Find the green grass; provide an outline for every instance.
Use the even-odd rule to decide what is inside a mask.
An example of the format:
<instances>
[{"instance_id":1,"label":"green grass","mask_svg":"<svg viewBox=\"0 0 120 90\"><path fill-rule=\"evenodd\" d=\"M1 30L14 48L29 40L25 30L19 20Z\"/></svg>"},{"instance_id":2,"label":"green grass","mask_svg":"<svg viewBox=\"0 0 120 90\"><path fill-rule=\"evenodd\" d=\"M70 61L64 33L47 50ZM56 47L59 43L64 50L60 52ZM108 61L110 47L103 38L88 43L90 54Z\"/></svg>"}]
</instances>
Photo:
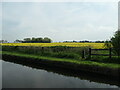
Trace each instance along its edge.
<instances>
[{"instance_id":1,"label":"green grass","mask_svg":"<svg viewBox=\"0 0 120 90\"><path fill-rule=\"evenodd\" d=\"M16 47L12 46L12 47L7 46L3 46L2 49L3 51L14 52L23 53L28 54L45 56L50 57L63 58L70 59L74 59L81 60L82 52L84 50L86 50L87 52L88 48L89 47L76 47L76 48L64 46L59 46L47 47L41 48L43 47L37 47L37 48L33 46L34 47L27 46L29 47Z\"/></svg>"},{"instance_id":2,"label":"green grass","mask_svg":"<svg viewBox=\"0 0 120 90\"><path fill-rule=\"evenodd\" d=\"M81 60L85 60L84 59L88 61L93 60L95 62L107 63L111 63L120 64L120 58L116 57L113 57L114 53L112 51L112 59L109 58L109 56L97 56L93 55L95 56L92 55L91 57L92 57L90 60L88 51L89 47L76 47L76 48L64 46L58 46L48 47L44 47L42 50L42 47L33 47L35 46L29 47L31 46L25 47L20 47L16 46L18 47L14 46L10 47L11 46L2 46L2 50L5 51L12 52L21 53L34 55L48 57L58 58L67 59L72 59L80 61ZM98 51L92 50L92 53L95 54L107 54L109 55L109 51L108 50L100 51L102 50ZM82 57L82 53L84 49L85 53L85 58L83 59Z\"/></svg>"},{"instance_id":3,"label":"green grass","mask_svg":"<svg viewBox=\"0 0 120 90\"><path fill-rule=\"evenodd\" d=\"M2 54L11 55L15 56L24 57L36 59L41 59L39 60L43 59L41 60L47 60L61 62L65 62L77 64L84 65L96 66L110 68L114 69L118 69L119 68L120 70L120 64L104 63L100 62L89 61L81 60L68 59L64 59L51 57L41 56L29 54L25 54L16 52L13 52L3 51Z\"/></svg>"}]
</instances>

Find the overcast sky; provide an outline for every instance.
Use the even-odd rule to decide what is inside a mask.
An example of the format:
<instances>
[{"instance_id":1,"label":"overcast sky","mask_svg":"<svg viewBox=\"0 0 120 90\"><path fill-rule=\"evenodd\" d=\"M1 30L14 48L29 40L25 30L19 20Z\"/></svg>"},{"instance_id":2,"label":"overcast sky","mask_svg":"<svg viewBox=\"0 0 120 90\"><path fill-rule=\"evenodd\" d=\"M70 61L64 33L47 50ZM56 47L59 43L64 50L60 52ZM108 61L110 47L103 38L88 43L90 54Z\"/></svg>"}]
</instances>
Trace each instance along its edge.
<instances>
[{"instance_id":1,"label":"overcast sky","mask_svg":"<svg viewBox=\"0 0 120 90\"><path fill-rule=\"evenodd\" d=\"M9 41L13 41L17 39L21 39L29 37L48 37L52 39L55 42L63 41L68 40L105 40L110 38L118 28L118 3L116 2L89 2L40 2L13 2L6 2L2 3L2 23L3 29L2 27L3 35L3 39L5 39Z\"/></svg>"}]
</instances>

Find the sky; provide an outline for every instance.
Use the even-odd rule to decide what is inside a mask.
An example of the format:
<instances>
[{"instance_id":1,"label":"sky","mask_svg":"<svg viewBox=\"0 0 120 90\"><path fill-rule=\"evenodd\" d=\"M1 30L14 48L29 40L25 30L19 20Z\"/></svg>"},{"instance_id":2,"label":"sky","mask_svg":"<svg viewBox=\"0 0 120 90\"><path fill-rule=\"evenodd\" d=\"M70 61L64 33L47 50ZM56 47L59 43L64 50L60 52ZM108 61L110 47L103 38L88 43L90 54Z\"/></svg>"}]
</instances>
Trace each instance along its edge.
<instances>
[{"instance_id":1,"label":"sky","mask_svg":"<svg viewBox=\"0 0 120 90\"><path fill-rule=\"evenodd\" d=\"M118 3L116 2L3 2L2 5L2 39L7 40L11 42L17 39L21 39L35 37L48 37L52 39L54 43L55 42L70 40L78 40L76 41L85 40L89 40L93 41L100 40L106 40L112 37L115 31L118 30Z\"/></svg>"}]
</instances>

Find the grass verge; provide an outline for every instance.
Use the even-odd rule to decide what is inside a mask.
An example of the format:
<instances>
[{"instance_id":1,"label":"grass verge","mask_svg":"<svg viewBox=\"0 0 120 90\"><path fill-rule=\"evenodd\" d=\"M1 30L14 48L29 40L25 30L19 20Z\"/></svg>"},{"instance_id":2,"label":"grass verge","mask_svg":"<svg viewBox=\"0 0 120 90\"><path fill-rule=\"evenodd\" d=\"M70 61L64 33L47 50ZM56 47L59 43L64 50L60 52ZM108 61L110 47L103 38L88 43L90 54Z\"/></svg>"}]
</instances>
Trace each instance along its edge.
<instances>
[{"instance_id":1,"label":"grass verge","mask_svg":"<svg viewBox=\"0 0 120 90\"><path fill-rule=\"evenodd\" d=\"M30 58L35 59L46 60L51 61L62 62L71 63L79 65L83 65L94 66L106 68L115 69L120 69L120 64L106 63L97 62L91 61L80 60L68 59L55 58L51 57L39 56L38 55L26 54L20 53L16 52L18 53L14 52L3 51L2 54L0 51L0 54L7 55L17 56L22 57Z\"/></svg>"}]
</instances>

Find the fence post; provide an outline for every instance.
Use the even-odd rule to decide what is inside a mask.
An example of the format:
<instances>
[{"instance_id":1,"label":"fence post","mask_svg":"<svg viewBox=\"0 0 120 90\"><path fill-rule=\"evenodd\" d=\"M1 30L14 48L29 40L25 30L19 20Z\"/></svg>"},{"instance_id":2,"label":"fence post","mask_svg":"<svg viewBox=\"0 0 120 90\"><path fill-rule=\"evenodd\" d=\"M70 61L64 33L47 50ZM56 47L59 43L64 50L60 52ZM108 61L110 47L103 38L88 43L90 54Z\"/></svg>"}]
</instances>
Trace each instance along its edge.
<instances>
[{"instance_id":1,"label":"fence post","mask_svg":"<svg viewBox=\"0 0 120 90\"><path fill-rule=\"evenodd\" d=\"M44 52L44 47L42 47L42 55Z\"/></svg>"},{"instance_id":2,"label":"fence post","mask_svg":"<svg viewBox=\"0 0 120 90\"><path fill-rule=\"evenodd\" d=\"M112 50L113 49L109 48L109 58L111 58L111 54Z\"/></svg>"},{"instance_id":3,"label":"fence post","mask_svg":"<svg viewBox=\"0 0 120 90\"><path fill-rule=\"evenodd\" d=\"M85 50L83 50L82 53L82 57L84 60L85 56Z\"/></svg>"},{"instance_id":4,"label":"fence post","mask_svg":"<svg viewBox=\"0 0 120 90\"><path fill-rule=\"evenodd\" d=\"M89 59L91 59L91 48L89 48Z\"/></svg>"}]
</instances>

